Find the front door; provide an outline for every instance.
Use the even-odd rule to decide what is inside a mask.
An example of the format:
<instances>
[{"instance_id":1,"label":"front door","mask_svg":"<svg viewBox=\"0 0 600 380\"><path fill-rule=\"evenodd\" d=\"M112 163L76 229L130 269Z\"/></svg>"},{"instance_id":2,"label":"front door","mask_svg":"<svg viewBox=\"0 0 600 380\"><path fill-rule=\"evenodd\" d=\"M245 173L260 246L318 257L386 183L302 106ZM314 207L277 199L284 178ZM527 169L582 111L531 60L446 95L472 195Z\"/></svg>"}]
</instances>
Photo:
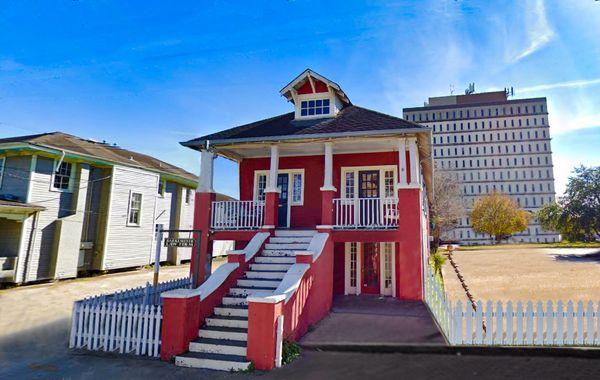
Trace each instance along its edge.
<instances>
[{"instance_id":1,"label":"front door","mask_svg":"<svg viewBox=\"0 0 600 380\"><path fill-rule=\"evenodd\" d=\"M289 178L289 174L278 174L277 182L277 186L280 191L279 197L278 212L278 227L288 227L288 198Z\"/></svg>"},{"instance_id":2,"label":"front door","mask_svg":"<svg viewBox=\"0 0 600 380\"><path fill-rule=\"evenodd\" d=\"M362 264L361 277L362 287L361 292L367 294L380 294L380 251L379 253L380 243L362 243Z\"/></svg>"},{"instance_id":3,"label":"front door","mask_svg":"<svg viewBox=\"0 0 600 380\"><path fill-rule=\"evenodd\" d=\"M359 171L358 176L358 182L359 190L358 195L360 199L359 208L359 222L361 226L371 226L376 225L379 218L379 198L380 194L379 183L379 170L368 170L366 171Z\"/></svg>"}]
</instances>

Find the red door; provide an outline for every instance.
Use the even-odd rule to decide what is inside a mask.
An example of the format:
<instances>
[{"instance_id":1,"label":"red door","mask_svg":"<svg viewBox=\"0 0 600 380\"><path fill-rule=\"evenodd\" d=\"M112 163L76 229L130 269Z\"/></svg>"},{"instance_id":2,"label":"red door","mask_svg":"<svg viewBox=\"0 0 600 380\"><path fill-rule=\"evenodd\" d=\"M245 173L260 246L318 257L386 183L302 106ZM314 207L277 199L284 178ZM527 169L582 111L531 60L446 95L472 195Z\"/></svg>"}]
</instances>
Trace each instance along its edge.
<instances>
[{"instance_id":1,"label":"red door","mask_svg":"<svg viewBox=\"0 0 600 380\"><path fill-rule=\"evenodd\" d=\"M380 294L380 260L379 243L362 243L362 264L361 273L362 285L361 293L370 294Z\"/></svg>"}]
</instances>

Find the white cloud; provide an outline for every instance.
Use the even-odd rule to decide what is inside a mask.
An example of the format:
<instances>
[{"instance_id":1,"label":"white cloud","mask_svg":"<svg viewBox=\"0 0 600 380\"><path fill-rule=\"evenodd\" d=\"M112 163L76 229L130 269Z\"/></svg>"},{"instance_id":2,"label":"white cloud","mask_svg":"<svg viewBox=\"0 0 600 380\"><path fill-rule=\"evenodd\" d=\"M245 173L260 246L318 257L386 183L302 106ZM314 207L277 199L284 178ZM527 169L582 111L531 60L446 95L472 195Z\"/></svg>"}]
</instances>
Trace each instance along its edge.
<instances>
[{"instance_id":1,"label":"white cloud","mask_svg":"<svg viewBox=\"0 0 600 380\"><path fill-rule=\"evenodd\" d=\"M562 88L571 88L575 87L579 88L593 85L600 84L600 78L594 78L596 79L582 80L576 80L554 83L537 85L518 89L519 93L523 93L543 91L548 90Z\"/></svg>"},{"instance_id":2,"label":"white cloud","mask_svg":"<svg viewBox=\"0 0 600 380\"><path fill-rule=\"evenodd\" d=\"M525 22L527 29L527 46L511 58L511 63L514 63L532 54L547 45L554 37L555 33L548 20L545 7L545 4L543 0L529 0L525 10Z\"/></svg>"}]
</instances>

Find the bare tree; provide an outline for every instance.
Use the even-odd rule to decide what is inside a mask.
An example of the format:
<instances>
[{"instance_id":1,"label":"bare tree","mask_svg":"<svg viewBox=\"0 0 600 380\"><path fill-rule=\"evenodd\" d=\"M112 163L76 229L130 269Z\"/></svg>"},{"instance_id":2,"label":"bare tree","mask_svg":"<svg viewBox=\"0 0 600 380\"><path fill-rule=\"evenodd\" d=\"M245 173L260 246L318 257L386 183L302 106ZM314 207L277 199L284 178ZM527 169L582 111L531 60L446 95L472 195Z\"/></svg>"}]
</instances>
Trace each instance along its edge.
<instances>
[{"instance_id":1,"label":"bare tree","mask_svg":"<svg viewBox=\"0 0 600 380\"><path fill-rule=\"evenodd\" d=\"M465 215L465 205L461 190L459 183L450 172L436 169L434 173L434 198L431 205L431 230L433 238L431 246L432 253L436 251L440 244L442 237L457 226L461 217Z\"/></svg>"}]
</instances>

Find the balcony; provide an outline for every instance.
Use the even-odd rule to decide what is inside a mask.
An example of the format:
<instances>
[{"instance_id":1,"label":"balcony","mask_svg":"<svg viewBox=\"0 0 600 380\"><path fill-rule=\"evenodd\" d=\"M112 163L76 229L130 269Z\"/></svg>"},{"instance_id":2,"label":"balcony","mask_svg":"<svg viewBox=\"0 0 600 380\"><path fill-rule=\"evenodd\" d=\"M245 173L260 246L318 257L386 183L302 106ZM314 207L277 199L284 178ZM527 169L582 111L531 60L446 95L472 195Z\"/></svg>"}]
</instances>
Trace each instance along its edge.
<instances>
[{"instance_id":1,"label":"balcony","mask_svg":"<svg viewBox=\"0 0 600 380\"><path fill-rule=\"evenodd\" d=\"M217 201L212 203L211 229L216 230L255 230L261 228L264 222L264 211L265 205L264 201Z\"/></svg>"},{"instance_id":2,"label":"balcony","mask_svg":"<svg viewBox=\"0 0 600 380\"><path fill-rule=\"evenodd\" d=\"M337 198L333 200L334 220L334 229L394 229L398 228L398 198Z\"/></svg>"}]
</instances>

